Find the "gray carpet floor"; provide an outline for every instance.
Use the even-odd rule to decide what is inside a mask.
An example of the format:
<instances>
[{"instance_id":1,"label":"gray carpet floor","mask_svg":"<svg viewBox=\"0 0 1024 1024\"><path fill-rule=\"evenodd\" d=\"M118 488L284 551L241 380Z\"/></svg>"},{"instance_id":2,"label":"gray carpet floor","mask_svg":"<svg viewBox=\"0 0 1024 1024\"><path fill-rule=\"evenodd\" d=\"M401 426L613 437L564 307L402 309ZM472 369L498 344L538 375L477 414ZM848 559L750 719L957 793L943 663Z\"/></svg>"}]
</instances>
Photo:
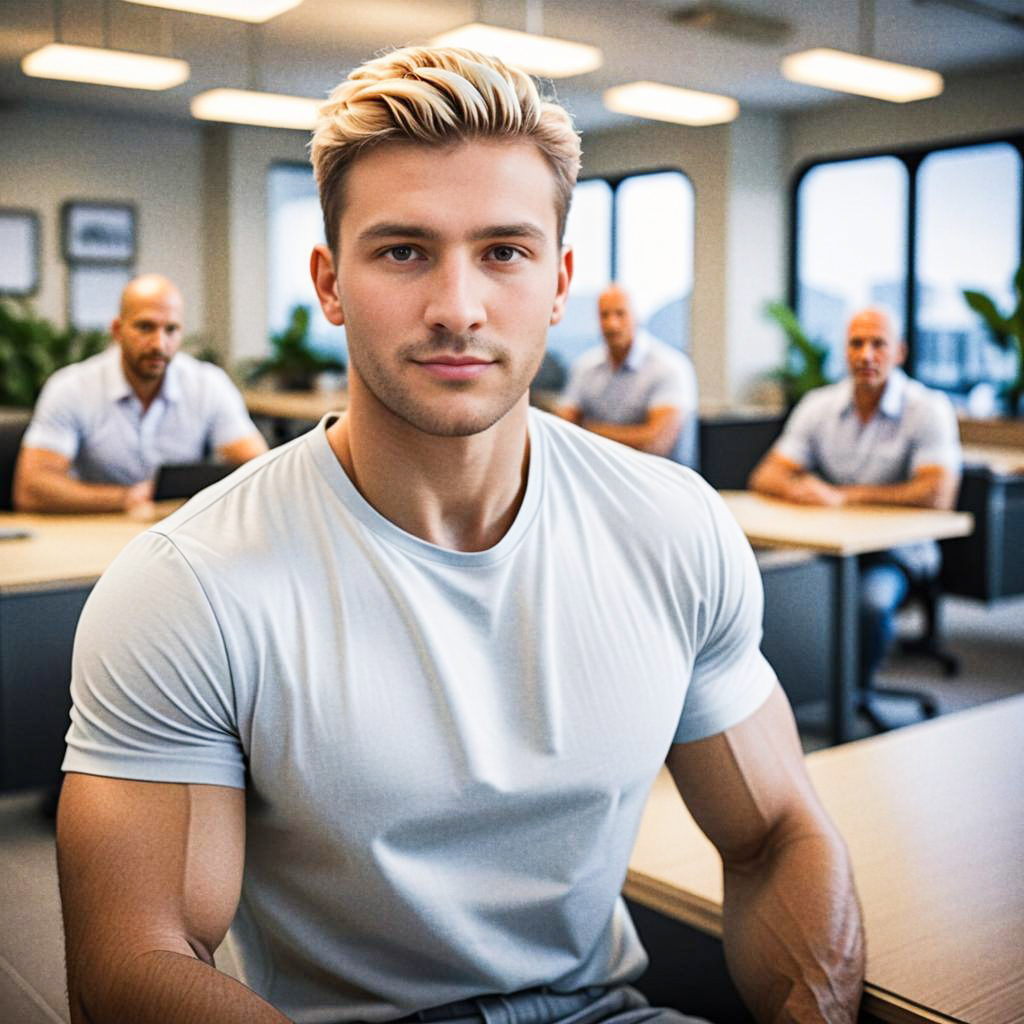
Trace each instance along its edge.
<instances>
[{"instance_id":1,"label":"gray carpet floor","mask_svg":"<svg viewBox=\"0 0 1024 1024\"><path fill-rule=\"evenodd\" d=\"M7 1024L60 1024L68 1019L63 972L63 952L56 875L52 822L39 812L41 793L29 792L0 798L0 1022ZM1024 692L1024 598L1009 600L990 607L950 597L945 604L947 647L961 658L961 673L955 678L945 678L936 663L915 656L893 655L881 673L878 684L926 689L937 698L943 714ZM801 708L802 738L807 751L825 745L820 726L815 723L815 708ZM913 633L918 624L910 617L901 621L902 632ZM892 705L891 718L897 719L907 711L899 704ZM870 727L860 722L859 734L870 735Z\"/></svg>"}]
</instances>

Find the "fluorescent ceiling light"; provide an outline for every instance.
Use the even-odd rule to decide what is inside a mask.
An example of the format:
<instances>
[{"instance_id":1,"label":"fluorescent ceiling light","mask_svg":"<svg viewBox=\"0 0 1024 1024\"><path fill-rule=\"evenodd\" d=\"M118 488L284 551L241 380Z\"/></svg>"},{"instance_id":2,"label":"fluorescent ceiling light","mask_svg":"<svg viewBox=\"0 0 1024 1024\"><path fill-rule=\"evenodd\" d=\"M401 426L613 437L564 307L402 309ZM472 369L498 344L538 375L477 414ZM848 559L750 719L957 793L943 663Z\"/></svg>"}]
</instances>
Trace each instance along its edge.
<instances>
[{"instance_id":1,"label":"fluorescent ceiling light","mask_svg":"<svg viewBox=\"0 0 1024 1024\"><path fill-rule=\"evenodd\" d=\"M218 88L198 94L191 102L191 112L197 119L270 127L309 130L315 127L318 111L322 101L298 96L223 88Z\"/></svg>"},{"instance_id":2,"label":"fluorescent ceiling light","mask_svg":"<svg viewBox=\"0 0 1024 1024\"><path fill-rule=\"evenodd\" d=\"M817 48L784 57L781 64L782 75L788 80L834 90L900 103L935 97L943 91L943 77L934 71L825 48Z\"/></svg>"},{"instance_id":3,"label":"fluorescent ceiling light","mask_svg":"<svg viewBox=\"0 0 1024 1024\"><path fill-rule=\"evenodd\" d=\"M290 9L297 7L303 0L125 0L128 2L148 6L226 18L255 23L263 23Z\"/></svg>"},{"instance_id":4,"label":"fluorescent ceiling light","mask_svg":"<svg viewBox=\"0 0 1024 1024\"><path fill-rule=\"evenodd\" d=\"M50 43L25 56L21 62L22 71L28 76L128 88L163 90L176 86L189 79L190 69L188 63L182 60L123 51L57 43Z\"/></svg>"},{"instance_id":5,"label":"fluorescent ceiling light","mask_svg":"<svg viewBox=\"0 0 1024 1024\"><path fill-rule=\"evenodd\" d=\"M733 121L739 115L739 103L731 97L697 91L646 81L639 81L607 89L603 94L604 106L610 110L638 117L692 126L703 126Z\"/></svg>"},{"instance_id":6,"label":"fluorescent ceiling light","mask_svg":"<svg viewBox=\"0 0 1024 1024\"><path fill-rule=\"evenodd\" d=\"M476 23L470 23L438 36L431 41L434 46L463 47L496 57L531 74L552 78L567 77L586 73L601 67L604 56L599 48L582 43Z\"/></svg>"}]
</instances>

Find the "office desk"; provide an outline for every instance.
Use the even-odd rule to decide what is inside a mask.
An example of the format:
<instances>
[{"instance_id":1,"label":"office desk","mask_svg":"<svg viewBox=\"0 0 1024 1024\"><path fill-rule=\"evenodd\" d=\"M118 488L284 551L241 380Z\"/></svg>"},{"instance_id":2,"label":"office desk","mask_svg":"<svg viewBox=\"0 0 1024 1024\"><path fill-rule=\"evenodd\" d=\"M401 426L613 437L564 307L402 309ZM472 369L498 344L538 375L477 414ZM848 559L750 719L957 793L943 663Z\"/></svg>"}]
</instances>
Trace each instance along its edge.
<instances>
[{"instance_id":1,"label":"office desk","mask_svg":"<svg viewBox=\"0 0 1024 1024\"><path fill-rule=\"evenodd\" d=\"M952 1021L986 1024L1024 1023L1024 747L1024 699L1021 695L889 733L810 754L805 762L821 798L848 843L864 914L868 954L864 1008L878 1019L895 1022ZM628 898L712 935L721 934L722 873L717 853L691 819L664 769L648 801L623 891Z\"/></svg>"},{"instance_id":2,"label":"office desk","mask_svg":"<svg viewBox=\"0 0 1024 1024\"><path fill-rule=\"evenodd\" d=\"M310 422L317 422L328 412L345 410L348 403L347 391L266 391L247 389L242 392L246 406L250 414L256 416L264 416L271 419Z\"/></svg>"},{"instance_id":3,"label":"office desk","mask_svg":"<svg viewBox=\"0 0 1024 1024\"><path fill-rule=\"evenodd\" d=\"M854 506L838 508L799 505L747 492L722 491L723 498L752 545L808 549L827 556L834 563L835 579L833 590L836 628L832 664L830 712L832 742L841 743L852 735L853 699L858 683L858 577L857 556L923 540L932 540L969 535L974 525L968 513L892 506Z\"/></svg>"},{"instance_id":4,"label":"office desk","mask_svg":"<svg viewBox=\"0 0 1024 1024\"><path fill-rule=\"evenodd\" d=\"M71 649L78 618L93 584L123 547L150 524L122 514L51 516L0 513L0 526L28 529L30 538L0 541L0 792L51 784L57 779L68 721ZM166 515L181 503L171 502L158 505L157 515Z\"/></svg>"}]
</instances>

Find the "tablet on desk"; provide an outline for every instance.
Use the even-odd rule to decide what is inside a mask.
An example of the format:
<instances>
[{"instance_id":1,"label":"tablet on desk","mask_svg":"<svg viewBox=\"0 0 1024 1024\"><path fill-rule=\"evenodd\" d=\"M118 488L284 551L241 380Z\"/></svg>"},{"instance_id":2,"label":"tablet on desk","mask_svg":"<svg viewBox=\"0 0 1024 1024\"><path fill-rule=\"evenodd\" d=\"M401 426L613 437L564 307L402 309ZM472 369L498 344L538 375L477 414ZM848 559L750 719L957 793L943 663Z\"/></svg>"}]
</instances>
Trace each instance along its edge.
<instances>
[{"instance_id":1,"label":"tablet on desk","mask_svg":"<svg viewBox=\"0 0 1024 1024\"><path fill-rule=\"evenodd\" d=\"M155 481L153 500L157 502L167 500L189 498L203 489L219 481L231 473L236 467L218 463L194 463L166 464L159 468Z\"/></svg>"}]
</instances>

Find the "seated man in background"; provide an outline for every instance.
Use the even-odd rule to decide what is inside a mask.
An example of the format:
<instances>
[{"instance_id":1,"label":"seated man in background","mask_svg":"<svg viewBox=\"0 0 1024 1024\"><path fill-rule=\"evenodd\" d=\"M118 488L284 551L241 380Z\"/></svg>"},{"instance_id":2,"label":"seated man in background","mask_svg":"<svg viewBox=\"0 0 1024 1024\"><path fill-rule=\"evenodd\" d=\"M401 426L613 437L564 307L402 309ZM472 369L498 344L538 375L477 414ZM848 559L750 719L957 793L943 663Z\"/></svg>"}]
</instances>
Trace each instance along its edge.
<instances>
[{"instance_id":1,"label":"seated man in background","mask_svg":"<svg viewBox=\"0 0 1024 1024\"><path fill-rule=\"evenodd\" d=\"M905 345L895 334L891 315L880 309L866 309L854 315L848 325L846 354L850 378L815 390L802 399L789 418L781 437L753 471L748 485L754 491L800 503L817 505L872 504L906 505L942 509L952 508L958 491L961 461L957 418L948 397L909 378L900 368L905 356ZM907 594L911 581L938 573L940 554L934 540L860 557L861 685L867 686L890 647L893 615Z\"/></svg>"},{"instance_id":2,"label":"seated man in background","mask_svg":"<svg viewBox=\"0 0 1024 1024\"><path fill-rule=\"evenodd\" d=\"M697 468L697 380L690 358L636 327L630 296L618 285L612 284L599 296L598 309L604 344L585 352L572 366L567 386L556 411L560 416L599 434L639 450L668 457L692 468Z\"/></svg>"},{"instance_id":3,"label":"seated man in background","mask_svg":"<svg viewBox=\"0 0 1024 1024\"><path fill-rule=\"evenodd\" d=\"M61 368L45 384L24 437L14 477L13 498L17 510L36 512L92 512L130 510L151 501L155 474L162 464L200 461L211 450L229 464L239 464L267 450L266 443L247 413L240 394L223 369L178 352L182 341L182 297L174 284L160 275L145 275L130 281L123 291L119 315L110 326L115 345L87 360Z\"/></svg>"}]
</instances>

